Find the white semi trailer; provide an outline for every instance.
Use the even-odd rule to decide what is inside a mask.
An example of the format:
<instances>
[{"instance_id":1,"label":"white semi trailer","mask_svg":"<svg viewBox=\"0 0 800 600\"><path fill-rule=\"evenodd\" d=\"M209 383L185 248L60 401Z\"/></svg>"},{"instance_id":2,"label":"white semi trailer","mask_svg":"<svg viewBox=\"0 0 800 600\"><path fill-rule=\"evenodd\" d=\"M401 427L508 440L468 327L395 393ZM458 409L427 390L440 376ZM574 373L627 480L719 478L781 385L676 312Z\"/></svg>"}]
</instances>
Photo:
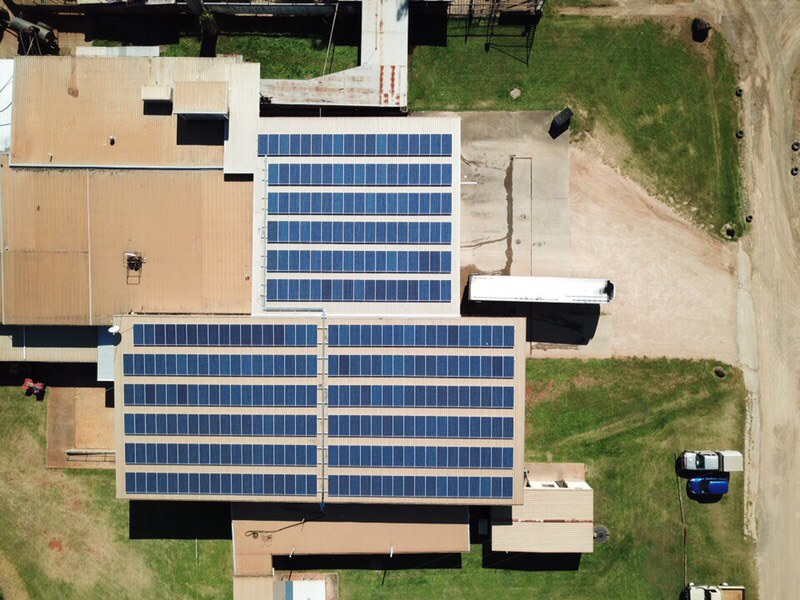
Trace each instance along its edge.
<instances>
[{"instance_id":1,"label":"white semi trailer","mask_svg":"<svg viewBox=\"0 0 800 600\"><path fill-rule=\"evenodd\" d=\"M469 279L469 300L477 302L489 301L506 302L586 304L607 304L614 298L615 290L614 284L607 279L548 277L500 276L472 274Z\"/></svg>"}]
</instances>

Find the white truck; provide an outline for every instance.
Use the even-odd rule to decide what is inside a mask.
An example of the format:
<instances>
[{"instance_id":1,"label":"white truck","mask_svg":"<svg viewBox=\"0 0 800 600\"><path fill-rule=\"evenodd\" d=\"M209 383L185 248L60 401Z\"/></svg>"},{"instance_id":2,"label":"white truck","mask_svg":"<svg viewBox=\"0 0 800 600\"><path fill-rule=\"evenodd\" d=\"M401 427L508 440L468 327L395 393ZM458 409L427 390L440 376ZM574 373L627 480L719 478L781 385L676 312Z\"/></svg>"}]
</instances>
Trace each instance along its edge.
<instances>
[{"instance_id":1,"label":"white truck","mask_svg":"<svg viewBox=\"0 0 800 600\"><path fill-rule=\"evenodd\" d=\"M691 582L684 590L681 599L684 600L745 600L745 588L742 586L734 586L724 583L721 585L698 585Z\"/></svg>"},{"instance_id":2,"label":"white truck","mask_svg":"<svg viewBox=\"0 0 800 600\"><path fill-rule=\"evenodd\" d=\"M744 465L742 453L737 451L709 451L687 450L681 454L679 461L680 466L685 470L690 471L708 471L737 472L743 471Z\"/></svg>"}]
</instances>

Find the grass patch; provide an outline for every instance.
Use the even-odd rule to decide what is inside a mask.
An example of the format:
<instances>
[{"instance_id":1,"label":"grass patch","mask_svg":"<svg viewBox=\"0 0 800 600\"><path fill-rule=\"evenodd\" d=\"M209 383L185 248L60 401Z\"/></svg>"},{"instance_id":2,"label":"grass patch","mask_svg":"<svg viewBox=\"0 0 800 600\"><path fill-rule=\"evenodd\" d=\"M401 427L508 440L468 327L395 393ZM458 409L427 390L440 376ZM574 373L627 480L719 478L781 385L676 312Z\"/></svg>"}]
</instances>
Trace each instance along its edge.
<instances>
[{"instance_id":1,"label":"grass patch","mask_svg":"<svg viewBox=\"0 0 800 600\"><path fill-rule=\"evenodd\" d=\"M23 396L17 388L0 388L0 552L14 568L23 581L31 598L77 598L81 599L130 598L223 598L232 596L232 562L230 540L199 541L199 562L195 561L195 540L129 540L128 525L129 502L115 499L114 471L49 470L44 467L46 405Z\"/></svg>"},{"instance_id":2,"label":"grass patch","mask_svg":"<svg viewBox=\"0 0 800 600\"><path fill-rule=\"evenodd\" d=\"M261 78L290 79L306 79L322 76L325 60L327 40L281 36L238 35L220 35L217 44L217 54L241 54L246 62L258 62L261 66ZM357 66L358 62L358 48L350 46L333 46L329 62L328 72L334 72ZM200 56L200 41L198 37L182 37L178 44L162 47L162 56Z\"/></svg>"},{"instance_id":3,"label":"grass patch","mask_svg":"<svg viewBox=\"0 0 800 600\"><path fill-rule=\"evenodd\" d=\"M559 109L569 104L579 112L576 126L593 132L598 125L623 141L630 151L618 158L624 167L654 193L689 202L686 212L695 222L717 232L728 222L743 232L741 189L735 134L739 127L735 95L736 71L722 36L715 35L702 47L691 44L688 21L680 21L679 31L651 21L635 22L548 14L538 27L529 66L523 63L521 28L496 28L495 42L518 46L485 52L480 27L465 45L462 22L453 22L447 47L417 47L412 54L409 85L410 105L416 110L514 110ZM513 87L522 89L522 97L514 101L508 94Z\"/></svg>"},{"instance_id":4,"label":"grass patch","mask_svg":"<svg viewBox=\"0 0 800 600\"><path fill-rule=\"evenodd\" d=\"M382 571L344 571L339 574L342 599L379 598L505 598L512 597L629 599L634 598L677 598L683 583L682 542L679 509L672 455L688 447L743 449L745 392L740 372L726 366L729 376L720 380L713 375L714 362L633 359L592 361L544 360L528 361L527 374L532 400L527 409L526 457L530 460L545 460L550 452L554 461L582 461L587 464L589 481L595 489L595 521L610 528L612 538L593 553L583 557L579 572L522 572L482 569L480 545L465 556L462 570L415 570L388 572L384 582ZM702 505L689 501L685 502L689 532L689 576L692 581L715 583L724 581L748 585L748 598L755 598L754 545L743 537L743 476L738 473L732 477L732 492L718 504Z\"/></svg>"}]
</instances>

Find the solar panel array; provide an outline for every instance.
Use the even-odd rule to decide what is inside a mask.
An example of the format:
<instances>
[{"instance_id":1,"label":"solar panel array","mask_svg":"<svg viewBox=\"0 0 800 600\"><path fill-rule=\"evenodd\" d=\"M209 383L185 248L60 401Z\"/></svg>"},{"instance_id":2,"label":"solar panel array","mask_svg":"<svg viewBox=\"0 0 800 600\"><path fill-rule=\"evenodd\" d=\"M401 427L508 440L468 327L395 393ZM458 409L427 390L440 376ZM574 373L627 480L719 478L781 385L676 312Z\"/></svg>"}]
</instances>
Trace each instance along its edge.
<instances>
[{"instance_id":1,"label":"solar panel array","mask_svg":"<svg viewBox=\"0 0 800 600\"><path fill-rule=\"evenodd\" d=\"M459 301L458 209L460 120L451 118L424 118L409 120L336 119L336 133L322 130L334 121L322 119L300 123L295 119L269 119L269 131L259 136L259 153L263 161L263 219L255 239L260 240L261 268L256 285L255 312L269 311L287 307L326 307L328 314L457 314Z\"/></svg>"},{"instance_id":2,"label":"solar panel array","mask_svg":"<svg viewBox=\"0 0 800 600\"><path fill-rule=\"evenodd\" d=\"M442 322L433 321L296 319L291 324L233 317L216 324L189 319L126 317L122 344L118 351L117 378L122 396L117 432L120 464L118 481L123 498L147 498L297 500L313 501L507 503L515 494L514 469L521 466L521 407L518 398L523 365L518 349L516 324L511 320Z\"/></svg>"}]
</instances>

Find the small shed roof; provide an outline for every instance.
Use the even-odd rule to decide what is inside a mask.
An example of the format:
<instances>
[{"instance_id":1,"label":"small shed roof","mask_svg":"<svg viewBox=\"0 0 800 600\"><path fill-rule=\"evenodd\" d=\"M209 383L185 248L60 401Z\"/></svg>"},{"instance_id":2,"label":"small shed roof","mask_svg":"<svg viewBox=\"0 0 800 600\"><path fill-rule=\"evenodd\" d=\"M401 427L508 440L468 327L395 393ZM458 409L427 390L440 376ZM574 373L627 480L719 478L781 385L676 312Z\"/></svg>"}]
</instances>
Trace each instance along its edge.
<instances>
[{"instance_id":1,"label":"small shed roof","mask_svg":"<svg viewBox=\"0 0 800 600\"><path fill-rule=\"evenodd\" d=\"M218 116L222 117L228 115L228 83L224 81L180 81L175 84L175 96L173 110L175 114L186 116Z\"/></svg>"}]
</instances>

